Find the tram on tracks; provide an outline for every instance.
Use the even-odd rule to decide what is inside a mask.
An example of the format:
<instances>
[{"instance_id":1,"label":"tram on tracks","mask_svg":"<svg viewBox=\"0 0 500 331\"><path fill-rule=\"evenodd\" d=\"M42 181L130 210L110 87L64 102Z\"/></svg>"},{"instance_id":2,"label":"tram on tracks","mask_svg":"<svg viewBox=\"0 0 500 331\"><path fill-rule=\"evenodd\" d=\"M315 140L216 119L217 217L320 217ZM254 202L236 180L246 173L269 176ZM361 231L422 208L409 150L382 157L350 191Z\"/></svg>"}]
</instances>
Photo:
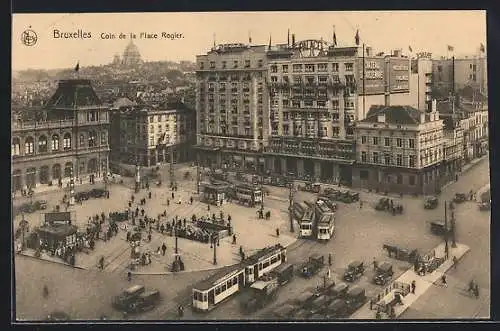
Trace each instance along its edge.
<instances>
[{"instance_id":1,"label":"tram on tracks","mask_svg":"<svg viewBox=\"0 0 500 331\"><path fill-rule=\"evenodd\" d=\"M307 208L304 213L300 221L300 236L303 238L307 238L312 237L314 233L315 223L315 212L313 208Z\"/></svg>"},{"instance_id":2,"label":"tram on tracks","mask_svg":"<svg viewBox=\"0 0 500 331\"><path fill-rule=\"evenodd\" d=\"M326 241L330 240L333 236L335 228L335 217L333 213L326 213L322 215L317 224L317 239L321 241Z\"/></svg>"},{"instance_id":3,"label":"tram on tracks","mask_svg":"<svg viewBox=\"0 0 500 331\"><path fill-rule=\"evenodd\" d=\"M300 221L301 220L304 213L309 207L304 203L302 202L294 202L293 205L292 209L293 211L293 217L298 220Z\"/></svg>"},{"instance_id":4,"label":"tram on tracks","mask_svg":"<svg viewBox=\"0 0 500 331\"><path fill-rule=\"evenodd\" d=\"M245 287L248 287L264 275L269 273L286 261L286 248L279 244L262 249L236 265L225 267L206 279L201 281L194 286L192 290L192 307L194 311L206 312L210 311Z\"/></svg>"}]
</instances>

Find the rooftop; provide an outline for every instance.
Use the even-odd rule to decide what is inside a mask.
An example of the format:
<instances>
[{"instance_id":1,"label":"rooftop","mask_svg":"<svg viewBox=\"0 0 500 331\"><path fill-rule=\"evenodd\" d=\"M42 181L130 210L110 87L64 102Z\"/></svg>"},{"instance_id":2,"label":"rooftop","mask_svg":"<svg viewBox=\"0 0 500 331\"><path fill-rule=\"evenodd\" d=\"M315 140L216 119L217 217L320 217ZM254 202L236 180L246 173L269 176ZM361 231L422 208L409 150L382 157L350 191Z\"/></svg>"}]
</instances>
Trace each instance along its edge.
<instances>
[{"instance_id":1,"label":"rooftop","mask_svg":"<svg viewBox=\"0 0 500 331\"><path fill-rule=\"evenodd\" d=\"M56 91L46 104L45 108L67 108L90 107L94 106L97 107L102 107L103 105L93 88L90 80L84 79L74 79L70 80L60 80Z\"/></svg>"},{"instance_id":2,"label":"rooftop","mask_svg":"<svg viewBox=\"0 0 500 331\"><path fill-rule=\"evenodd\" d=\"M385 115L385 123L394 124L405 125L420 124L420 118L421 112L417 109L410 106L387 106L373 105L369 110L365 119L359 122L364 123L378 123L379 121L378 115Z\"/></svg>"}]
</instances>

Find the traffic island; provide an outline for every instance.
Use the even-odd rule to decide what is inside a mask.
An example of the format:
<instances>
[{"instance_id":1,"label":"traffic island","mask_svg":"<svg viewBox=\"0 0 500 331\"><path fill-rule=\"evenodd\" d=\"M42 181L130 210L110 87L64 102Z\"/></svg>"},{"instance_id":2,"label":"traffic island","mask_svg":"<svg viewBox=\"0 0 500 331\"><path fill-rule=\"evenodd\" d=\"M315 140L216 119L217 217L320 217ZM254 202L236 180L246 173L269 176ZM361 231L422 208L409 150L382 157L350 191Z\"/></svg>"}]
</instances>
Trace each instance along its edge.
<instances>
[{"instance_id":1,"label":"traffic island","mask_svg":"<svg viewBox=\"0 0 500 331\"><path fill-rule=\"evenodd\" d=\"M372 320L376 319L378 314L379 319L387 319L389 318L396 319L402 314L421 296L432 286L440 284L442 277L449 269L453 267L453 256L458 261L471 249L465 245L456 243L456 247L449 247L449 259L445 260L437 269L430 273L423 275L418 275L413 267L404 273L390 285L386 289L382 290L377 299L367 303L357 311L349 318L353 319ZM436 257L445 257L445 244L443 243L435 248ZM376 314L382 310L387 311L388 305L392 308L392 317L385 313ZM414 284L414 292L411 288L412 283Z\"/></svg>"}]
</instances>

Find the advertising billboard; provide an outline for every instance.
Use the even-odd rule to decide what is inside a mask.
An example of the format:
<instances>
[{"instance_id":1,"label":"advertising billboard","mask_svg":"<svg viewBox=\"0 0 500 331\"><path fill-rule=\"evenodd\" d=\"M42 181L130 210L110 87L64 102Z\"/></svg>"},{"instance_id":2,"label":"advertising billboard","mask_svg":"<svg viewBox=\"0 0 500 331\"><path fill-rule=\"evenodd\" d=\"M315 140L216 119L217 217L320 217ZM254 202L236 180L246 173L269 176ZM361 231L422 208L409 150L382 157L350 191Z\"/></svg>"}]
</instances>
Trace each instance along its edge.
<instances>
[{"instance_id":1,"label":"advertising billboard","mask_svg":"<svg viewBox=\"0 0 500 331\"><path fill-rule=\"evenodd\" d=\"M401 93L408 92L409 90L410 62L408 58L390 58L389 67L389 83L390 93Z\"/></svg>"},{"instance_id":2,"label":"advertising billboard","mask_svg":"<svg viewBox=\"0 0 500 331\"><path fill-rule=\"evenodd\" d=\"M358 88L359 94L363 95L384 94L385 90L385 62L384 58L364 57L366 58L358 58L359 77L361 78L359 81ZM365 79L363 85L363 73Z\"/></svg>"}]
</instances>

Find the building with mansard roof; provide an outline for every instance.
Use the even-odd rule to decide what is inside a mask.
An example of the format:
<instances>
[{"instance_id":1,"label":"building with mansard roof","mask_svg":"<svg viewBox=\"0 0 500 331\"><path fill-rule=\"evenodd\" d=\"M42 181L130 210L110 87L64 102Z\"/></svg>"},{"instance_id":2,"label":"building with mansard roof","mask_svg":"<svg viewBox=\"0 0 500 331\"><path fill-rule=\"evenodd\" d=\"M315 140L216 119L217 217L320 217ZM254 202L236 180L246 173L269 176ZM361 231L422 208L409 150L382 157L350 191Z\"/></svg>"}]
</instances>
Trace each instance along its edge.
<instances>
[{"instance_id":1,"label":"building with mansard roof","mask_svg":"<svg viewBox=\"0 0 500 331\"><path fill-rule=\"evenodd\" d=\"M12 116L11 126L12 188L13 192L25 189L34 188L44 185L56 185L68 182L71 175L83 182L92 181L107 174L109 149L108 140L109 124L108 107L103 105L92 86L90 80L82 79L60 80L58 87L53 95L43 107L22 109Z\"/></svg>"}]
</instances>

